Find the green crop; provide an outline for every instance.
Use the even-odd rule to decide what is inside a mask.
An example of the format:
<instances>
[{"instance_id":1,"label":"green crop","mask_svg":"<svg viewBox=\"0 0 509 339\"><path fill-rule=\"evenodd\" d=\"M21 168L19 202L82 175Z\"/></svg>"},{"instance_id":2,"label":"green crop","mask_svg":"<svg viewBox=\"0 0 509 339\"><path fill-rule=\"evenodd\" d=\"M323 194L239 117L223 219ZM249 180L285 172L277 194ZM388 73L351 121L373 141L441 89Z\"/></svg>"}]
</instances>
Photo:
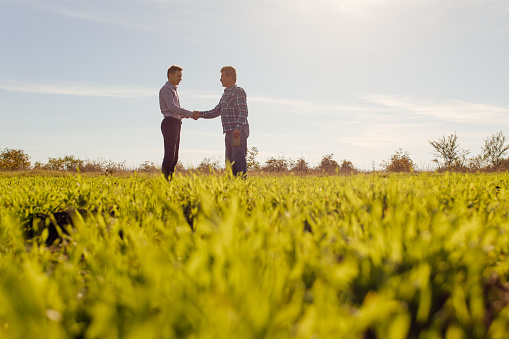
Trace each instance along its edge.
<instances>
[{"instance_id":1,"label":"green crop","mask_svg":"<svg viewBox=\"0 0 509 339\"><path fill-rule=\"evenodd\" d=\"M0 177L0 338L443 338L506 338L509 334L509 260L509 174L411 174L405 175L359 175L343 177L252 177L244 180L221 176L177 176L170 184L158 177Z\"/></svg>"}]
</instances>

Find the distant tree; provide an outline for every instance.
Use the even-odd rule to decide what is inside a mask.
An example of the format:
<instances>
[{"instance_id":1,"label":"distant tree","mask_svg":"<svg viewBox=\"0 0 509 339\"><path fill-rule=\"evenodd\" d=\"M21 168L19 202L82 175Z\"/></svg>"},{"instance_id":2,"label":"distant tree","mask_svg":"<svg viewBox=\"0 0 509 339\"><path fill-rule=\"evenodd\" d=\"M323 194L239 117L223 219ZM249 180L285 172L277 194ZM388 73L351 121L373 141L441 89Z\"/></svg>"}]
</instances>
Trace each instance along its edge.
<instances>
[{"instance_id":1,"label":"distant tree","mask_svg":"<svg viewBox=\"0 0 509 339\"><path fill-rule=\"evenodd\" d=\"M429 141L429 142L435 150L434 156L436 157L434 160L438 165L440 169L460 169L466 165L467 159L467 155L471 152L467 150L461 150L459 146L457 134L455 133L447 137L445 136L437 141Z\"/></svg>"},{"instance_id":2,"label":"distant tree","mask_svg":"<svg viewBox=\"0 0 509 339\"><path fill-rule=\"evenodd\" d=\"M293 168L292 166L292 171L293 171L297 172L301 174L305 174L309 172L310 168L309 164L306 161L303 157L301 157L295 162Z\"/></svg>"},{"instance_id":3,"label":"distant tree","mask_svg":"<svg viewBox=\"0 0 509 339\"><path fill-rule=\"evenodd\" d=\"M186 170L182 162L179 160L176 165L175 170L176 171L180 172L184 172Z\"/></svg>"},{"instance_id":4,"label":"distant tree","mask_svg":"<svg viewBox=\"0 0 509 339\"><path fill-rule=\"evenodd\" d=\"M204 158L201 163L200 163L196 169L203 172L211 172L218 171L221 169L220 160L216 158Z\"/></svg>"},{"instance_id":5,"label":"distant tree","mask_svg":"<svg viewBox=\"0 0 509 339\"><path fill-rule=\"evenodd\" d=\"M248 149L247 152L246 163L247 161L247 169L250 170L256 170L260 169L260 163L255 159L258 154L258 150L257 147L251 147L251 149Z\"/></svg>"},{"instance_id":6,"label":"distant tree","mask_svg":"<svg viewBox=\"0 0 509 339\"><path fill-rule=\"evenodd\" d=\"M350 173L355 171L355 169L351 161L349 161L345 159L343 159L340 164L339 167L339 171L343 173Z\"/></svg>"},{"instance_id":7,"label":"distant tree","mask_svg":"<svg viewBox=\"0 0 509 339\"><path fill-rule=\"evenodd\" d=\"M483 169L485 162L483 159L483 158L482 154L481 154L468 159L467 162L467 166L469 170L474 172Z\"/></svg>"},{"instance_id":8,"label":"distant tree","mask_svg":"<svg viewBox=\"0 0 509 339\"><path fill-rule=\"evenodd\" d=\"M410 157L409 153L405 151L401 148L400 148L390 157L389 161L383 161L380 166L387 172L410 172L417 169L417 167Z\"/></svg>"},{"instance_id":9,"label":"distant tree","mask_svg":"<svg viewBox=\"0 0 509 339\"><path fill-rule=\"evenodd\" d=\"M127 166L126 165L126 161L123 161L119 163L116 163L110 159L108 160L103 160L103 163L102 161L104 171L108 174L111 174L117 172L127 172L128 170Z\"/></svg>"},{"instance_id":10,"label":"distant tree","mask_svg":"<svg viewBox=\"0 0 509 339\"><path fill-rule=\"evenodd\" d=\"M64 166L64 170L69 171L75 171L83 167L84 165L84 161L75 157L74 155L69 155L71 156L64 156L63 161Z\"/></svg>"},{"instance_id":11,"label":"distant tree","mask_svg":"<svg viewBox=\"0 0 509 339\"><path fill-rule=\"evenodd\" d=\"M45 169L54 170L64 170L63 158L54 158L50 157L49 159L48 157L48 161L44 167Z\"/></svg>"},{"instance_id":12,"label":"distant tree","mask_svg":"<svg viewBox=\"0 0 509 339\"><path fill-rule=\"evenodd\" d=\"M507 159L502 160L497 169L499 171L509 171L509 158L505 158Z\"/></svg>"},{"instance_id":13,"label":"distant tree","mask_svg":"<svg viewBox=\"0 0 509 339\"><path fill-rule=\"evenodd\" d=\"M41 162L37 161L36 161L33 166L33 169L38 170L44 169L45 164Z\"/></svg>"},{"instance_id":14,"label":"distant tree","mask_svg":"<svg viewBox=\"0 0 509 339\"><path fill-rule=\"evenodd\" d=\"M154 162L145 161L144 163L139 166L136 170L138 172L158 172L159 170Z\"/></svg>"},{"instance_id":15,"label":"distant tree","mask_svg":"<svg viewBox=\"0 0 509 339\"><path fill-rule=\"evenodd\" d=\"M115 172L124 172L129 171L124 161L120 163L116 163L111 160L99 159L94 160L84 160L81 165L78 165L80 172L105 172L108 174ZM156 167L153 163L149 164L150 163L147 162L134 170L138 171L143 170L145 166L149 166L144 170L148 170L148 167L152 166ZM73 165L71 168L75 168Z\"/></svg>"},{"instance_id":16,"label":"distant tree","mask_svg":"<svg viewBox=\"0 0 509 339\"><path fill-rule=\"evenodd\" d=\"M6 148L1 151L0 156L0 169L9 170L18 170L25 169L29 168L31 164L30 162L30 158L23 150L17 149L12 149Z\"/></svg>"},{"instance_id":17,"label":"distant tree","mask_svg":"<svg viewBox=\"0 0 509 339\"><path fill-rule=\"evenodd\" d=\"M506 136L501 132L496 133L484 140L486 142L482 148L482 159L495 169L497 169L500 165L504 159L504 155L509 149L509 145L505 145L506 141Z\"/></svg>"},{"instance_id":18,"label":"distant tree","mask_svg":"<svg viewBox=\"0 0 509 339\"><path fill-rule=\"evenodd\" d=\"M332 152L331 154L325 155L322 158L319 166L318 167L319 170L323 172L330 173L335 171L338 170L339 166L337 162L331 158L333 157L333 153Z\"/></svg>"},{"instance_id":19,"label":"distant tree","mask_svg":"<svg viewBox=\"0 0 509 339\"><path fill-rule=\"evenodd\" d=\"M468 150L461 149L458 155L458 157L456 161L455 166L454 168L457 170L465 170L467 169L469 164L470 164L470 160L468 157L468 156L470 153L470 151Z\"/></svg>"},{"instance_id":20,"label":"distant tree","mask_svg":"<svg viewBox=\"0 0 509 339\"><path fill-rule=\"evenodd\" d=\"M106 171L105 161L103 160L98 159L96 160L88 160L84 161L83 165L79 167L80 172L102 172Z\"/></svg>"},{"instance_id":21,"label":"distant tree","mask_svg":"<svg viewBox=\"0 0 509 339\"><path fill-rule=\"evenodd\" d=\"M85 162L82 160L77 158L73 155L67 155L60 158L49 158L47 163L44 167L51 170L70 171L76 171L78 168L83 169Z\"/></svg>"},{"instance_id":22,"label":"distant tree","mask_svg":"<svg viewBox=\"0 0 509 339\"><path fill-rule=\"evenodd\" d=\"M265 171L270 172L284 172L288 171L292 164L291 160L287 159L283 156L278 157L277 159L272 157L266 160L265 164L262 169Z\"/></svg>"}]
</instances>

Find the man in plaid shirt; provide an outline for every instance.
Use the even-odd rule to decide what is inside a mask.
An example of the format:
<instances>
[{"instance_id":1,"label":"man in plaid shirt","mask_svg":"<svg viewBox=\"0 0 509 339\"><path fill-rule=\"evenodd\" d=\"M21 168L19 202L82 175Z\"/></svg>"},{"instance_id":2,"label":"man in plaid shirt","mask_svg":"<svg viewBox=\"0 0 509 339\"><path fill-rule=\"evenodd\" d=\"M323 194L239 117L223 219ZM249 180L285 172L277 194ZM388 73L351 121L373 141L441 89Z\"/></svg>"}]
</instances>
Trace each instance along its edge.
<instances>
[{"instance_id":1,"label":"man in plaid shirt","mask_svg":"<svg viewBox=\"0 0 509 339\"><path fill-rule=\"evenodd\" d=\"M207 111L195 111L193 115L193 119L203 118L209 119L221 116L222 125L225 136L225 154L226 162L232 164L232 171L234 175L240 174L245 177L247 170L247 165L246 161L247 149L247 140L249 133L247 98L244 90L236 85L236 71L234 67L230 66L226 66L221 69L221 76L220 80L225 89L219 103L214 109Z\"/></svg>"}]
</instances>

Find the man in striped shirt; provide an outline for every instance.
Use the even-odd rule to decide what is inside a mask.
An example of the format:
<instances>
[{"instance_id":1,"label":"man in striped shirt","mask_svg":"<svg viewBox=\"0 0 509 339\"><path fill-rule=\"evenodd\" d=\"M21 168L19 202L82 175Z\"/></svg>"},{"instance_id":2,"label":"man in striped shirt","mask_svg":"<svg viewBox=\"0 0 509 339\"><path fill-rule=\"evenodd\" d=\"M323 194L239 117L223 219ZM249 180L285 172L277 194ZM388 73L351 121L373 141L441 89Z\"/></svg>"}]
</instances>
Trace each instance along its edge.
<instances>
[{"instance_id":1,"label":"man in striped shirt","mask_svg":"<svg viewBox=\"0 0 509 339\"><path fill-rule=\"evenodd\" d=\"M168 69L167 74L168 80L160 90L159 97L160 108L164 118L161 124L161 129L164 141L164 157L162 165L162 172L167 181L172 176L176 165L178 161L180 138L182 119L192 117L193 112L187 110L180 107L180 103L177 91L177 87L182 79L182 67L174 65Z\"/></svg>"},{"instance_id":2,"label":"man in striped shirt","mask_svg":"<svg viewBox=\"0 0 509 339\"><path fill-rule=\"evenodd\" d=\"M209 119L221 116L222 125L225 136L225 154L226 162L232 164L232 171L234 175L240 175L245 176L247 172L247 165L246 161L247 149L247 140L249 133L247 98L244 90L236 85L236 71L234 67L230 66L226 66L221 69L221 76L220 81L225 89L219 103L214 109L207 111L195 111L193 115L193 119L203 118Z\"/></svg>"}]
</instances>

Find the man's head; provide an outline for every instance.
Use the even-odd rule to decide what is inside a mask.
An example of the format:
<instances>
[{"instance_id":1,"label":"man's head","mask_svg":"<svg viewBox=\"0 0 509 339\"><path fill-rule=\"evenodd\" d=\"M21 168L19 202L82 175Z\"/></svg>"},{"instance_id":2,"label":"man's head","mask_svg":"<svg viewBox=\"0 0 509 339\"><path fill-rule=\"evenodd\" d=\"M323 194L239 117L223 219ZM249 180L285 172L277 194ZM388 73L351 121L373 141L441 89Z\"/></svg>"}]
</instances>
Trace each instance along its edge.
<instances>
[{"instance_id":1,"label":"man's head","mask_svg":"<svg viewBox=\"0 0 509 339\"><path fill-rule=\"evenodd\" d=\"M234 67L230 66L226 66L221 69L221 78L220 80L223 86L224 87L228 88L233 86L236 82L236 70Z\"/></svg>"},{"instance_id":2,"label":"man's head","mask_svg":"<svg viewBox=\"0 0 509 339\"><path fill-rule=\"evenodd\" d=\"M168 82L169 82L175 86L179 85L179 84L182 79L182 67L174 65L173 65L168 69L167 74Z\"/></svg>"}]
</instances>

